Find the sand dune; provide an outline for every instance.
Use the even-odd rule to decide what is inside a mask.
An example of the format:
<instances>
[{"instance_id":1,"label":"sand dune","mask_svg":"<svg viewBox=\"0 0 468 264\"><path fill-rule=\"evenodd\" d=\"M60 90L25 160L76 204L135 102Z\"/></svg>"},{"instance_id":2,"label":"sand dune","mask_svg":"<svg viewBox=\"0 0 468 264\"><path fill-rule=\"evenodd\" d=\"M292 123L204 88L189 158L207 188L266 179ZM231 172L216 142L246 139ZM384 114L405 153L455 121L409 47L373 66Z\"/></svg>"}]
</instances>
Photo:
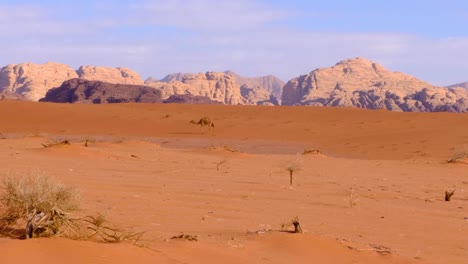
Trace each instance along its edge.
<instances>
[{"instance_id":1,"label":"sand dune","mask_svg":"<svg viewBox=\"0 0 468 264\"><path fill-rule=\"evenodd\" d=\"M10 174L31 174L42 172L80 189L84 204L80 214L101 212L113 222L127 229L146 232L141 241L146 247L123 244L102 244L53 238L23 241L9 238L0 238L0 253L5 263L63 263L64 259L72 263L220 263L294 263L465 263L468 256L468 168L466 164L449 164L444 161L456 152L464 150L468 144L468 115L440 113L401 113L338 108L165 105L74 105L0 101L0 110L4 113L0 127L4 139L0 140L1 177ZM279 232L281 225L299 216L305 233L301 235ZM188 122L204 116L211 116L216 124L213 132ZM182 232L198 236L198 242L174 241L169 238ZM294 173L294 182L291 187L286 167L296 161L301 169ZM451 202L442 201L445 189L457 189ZM68 138L71 144L44 148L41 144L51 144ZM319 149L324 155L301 154L305 149ZM78 248L80 254L71 257ZM88 147L83 146L88 138Z\"/></svg>"}]
</instances>

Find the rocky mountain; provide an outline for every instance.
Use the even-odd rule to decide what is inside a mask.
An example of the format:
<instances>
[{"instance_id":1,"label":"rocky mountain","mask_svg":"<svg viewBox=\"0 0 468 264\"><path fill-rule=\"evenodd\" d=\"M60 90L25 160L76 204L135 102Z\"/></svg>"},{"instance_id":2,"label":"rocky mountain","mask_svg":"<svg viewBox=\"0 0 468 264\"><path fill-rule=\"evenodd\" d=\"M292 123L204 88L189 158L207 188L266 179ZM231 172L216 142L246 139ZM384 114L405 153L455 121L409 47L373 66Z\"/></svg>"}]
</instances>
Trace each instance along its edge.
<instances>
[{"instance_id":1,"label":"rocky mountain","mask_svg":"<svg viewBox=\"0 0 468 264\"><path fill-rule=\"evenodd\" d=\"M35 64L31 63L13 64L8 65L0 69L0 92L5 92L11 94L16 94L27 100L36 101L43 97L50 88L60 86L63 82L72 78L77 78L78 76L76 72L67 65L57 63L50 62L43 64Z\"/></svg>"},{"instance_id":2,"label":"rocky mountain","mask_svg":"<svg viewBox=\"0 0 468 264\"><path fill-rule=\"evenodd\" d=\"M196 96L188 94L176 94L172 95L163 101L163 103L172 103L191 104L220 104L220 102L215 101L205 96Z\"/></svg>"},{"instance_id":3,"label":"rocky mountain","mask_svg":"<svg viewBox=\"0 0 468 264\"><path fill-rule=\"evenodd\" d=\"M225 71L226 74L234 75L236 77L238 84L245 87L245 88L257 90L255 89L262 89L267 91L273 95L277 100L281 100L281 96L282 90L285 84L282 80L272 75L265 76L261 77L244 77L239 75L234 72L230 71Z\"/></svg>"},{"instance_id":4,"label":"rocky mountain","mask_svg":"<svg viewBox=\"0 0 468 264\"><path fill-rule=\"evenodd\" d=\"M382 66L363 58L355 58L342 61L329 68L316 69L308 74L292 79L284 86L282 94L282 105L346 106L373 109L384 108L395 111L443 111L468 112L468 91L460 88L451 89L433 86L414 77L398 72L389 71Z\"/></svg>"},{"instance_id":5,"label":"rocky mountain","mask_svg":"<svg viewBox=\"0 0 468 264\"><path fill-rule=\"evenodd\" d=\"M89 80L93 80L117 84L122 84L143 85L144 83L140 75L133 71L129 69L123 67L113 68L106 67L86 66L81 66L77 71L78 77L82 79Z\"/></svg>"},{"instance_id":6,"label":"rocky mountain","mask_svg":"<svg viewBox=\"0 0 468 264\"><path fill-rule=\"evenodd\" d=\"M82 66L76 71L67 65L53 62L49 62L44 64L25 63L19 64L12 64L0 69L0 93L4 94L8 97L21 98L25 100L37 101L44 96L49 89L60 86L64 81L76 78L80 78L90 80L97 80L111 83L132 84L137 84L142 85L143 81L138 74L126 68L114 68L87 66Z\"/></svg>"},{"instance_id":7,"label":"rocky mountain","mask_svg":"<svg viewBox=\"0 0 468 264\"><path fill-rule=\"evenodd\" d=\"M193 75L190 73L172 73L174 74L169 74L159 81L164 82L169 82L178 81L182 81L184 77L191 75Z\"/></svg>"},{"instance_id":8,"label":"rocky mountain","mask_svg":"<svg viewBox=\"0 0 468 264\"><path fill-rule=\"evenodd\" d=\"M145 84L161 90L164 98L174 95L187 94L201 96L206 96L213 100L226 104L273 105L278 105L278 100L268 91L259 86L249 85L239 82L239 76L231 72L208 72L206 73L193 74L183 73L177 73L168 75L160 81L154 81L154 79L146 79ZM260 83L261 77L255 82ZM269 82L277 84L274 80Z\"/></svg>"},{"instance_id":9,"label":"rocky mountain","mask_svg":"<svg viewBox=\"0 0 468 264\"><path fill-rule=\"evenodd\" d=\"M468 82L463 82L465 83L461 83L453 85L448 86L447 88L461 88L468 89Z\"/></svg>"},{"instance_id":10,"label":"rocky mountain","mask_svg":"<svg viewBox=\"0 0 468 264\"><path fill-rule=\"evenodd\" d=\"M116 84L98 81L92 81L76 78L64 82L60 87L50 89L47 93L45 97L38 101L42 102L69 103L92 103L96 104L105 103L127 103L131 102L142 103L162 103L162 97L160 91L150 87L140 85Z\"/></svg>"}]
</instances>

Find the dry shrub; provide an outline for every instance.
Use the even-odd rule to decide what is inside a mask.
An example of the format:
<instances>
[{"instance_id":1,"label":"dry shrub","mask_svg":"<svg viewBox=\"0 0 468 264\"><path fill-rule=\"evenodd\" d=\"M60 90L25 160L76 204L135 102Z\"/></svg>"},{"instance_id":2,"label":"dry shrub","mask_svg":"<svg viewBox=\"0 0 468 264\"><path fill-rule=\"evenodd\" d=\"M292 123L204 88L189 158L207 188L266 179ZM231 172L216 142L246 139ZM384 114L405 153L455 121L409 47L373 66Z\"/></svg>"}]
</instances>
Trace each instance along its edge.
<instances>
[{"instance_id":1,"label":"dry shrub","mask_svg":"<svg viewBox=\"0 0 468 264\"><path fill-rule=\"evenodd\" d=\"M198 237L195 235L193 235L182 233L179 235L171 237L171 239L176 240L181 240L194 241L198 241Z\"/></svg>"},{"instance_id":2,"label":"dry shrub","mask_svg":"<svg viewBox=\"0 0 468 264\"><path fill-rule=\"evenodd\" d=\"M3 182L3 191L0 196L0 203L1 207L0 216L0 230L5 235L5 231L12 230L18 225L25 225L25 238L42 237L48 237L56 235L73 239L82 240L88 240L100 242L113 243L128 241L133 242L135 245L144 233L130 232L116 227L110 224L103 215L91 216L87 216L80 218L72 218L71 213L80 208L80 197L78 192L75 188L66 186L60 183L55 182L45 175L39 175L32 177L16 177L8 176Z\"/></svg>"},{"instance_id":3,"label":"dry shrub","mask_svg":"<svg viewBox=\"0 0 468 264\"><path fill-rule=\"evenodd\" d=\"M445 196L444 200L447 201L451 201L452 196L455 194L455 190L448 190L446 191L445 192Z\"/></svg>"},{"instance_id":4,"label":"dry shrub","mask_svg":"<svg viewBox=\"0 0 468 264\"><path fill-rule=\"evenodd\" d=\"M62 141L57 143L47 144L41 143L44 148L52 147L57 146L71 145L71 144L69 140L64 140ZM87 145L87 140L86 142L86 147Z\"/></svg>"},{"instance_id":5,"label":"dry shrub","mask_svg":"<svg viewBox=\"0 0 468 264\"><path fill-rule=\"evenodd\" d=\"M294 226L294 231L289 231L287 232L296 233L301 233L303 232L301 227L300 224L298 217L297 216L290 221L290 222L283 224L282 223L281 229L283 230L288 228L292 226Z\"/></svg>"},{"instance_id":6,"label":"dry shrub","mask_svg":"<svg viewBox=\"0 0 468 264\"><path fill-rule=\"evenodd\" d=\"M137 244L141 237L143 236L144 232L134 232L128 231L111 224L101 213L96 216L87 216L82 218L74 219L66 226L67 230L68 237L78 240L88 240L97 242L110 243L117 243L126 241L135 244Z\"/></svg>"},{"instance_id":7,"label":"dry shrub","mask_svg":"<svg viewBox=\"0 0 468 264\"><path fill-rule=\"evenodd\" d=\"M303 155L313 154L318 155L324 154L319 150L317 149L306 149L303 151Z\"/></svg>"},{"instance_id":8,"label":"dry shrub","mask_svg":"<svg viewBox=\"0 0 468 264\"><path fill-rule=\"evenodd\" d=\"M290 185L294 184L293 183L293 173L302 169L302 166L303 162L300 156L296 156L295 160L293 160L287 163L286 169L289 173L290 177Z\"/></svg>"},{"instance_id":9,"label":"dry shrub","mask_svg":"<svg viewBox=\"0 0 468 264\"><path fill-rule=\"evenodd\" d=\"M461 151L456 153L446 161L449 163L454 163L463 162L463 161L468 159L468 151Z\"/></svg>"},{"instance_id":10,"label":"dry shrub","mask_svg":"<svg viewBox=\"0 0 468 264\"><path fill-rule=\"evenodd\" d=\"M3 180L3 191L0 197L0 203L2 207L2 211L0 214L0 229L4 230L20 222L26 223L26 237L41 236L50 236L58 233L62 225L69 220L68 214L78 209L80 205L80 199L78 191L72 187L68 187L60 183L54 182L44 175L19 177L8 176Z\"/></svg>"}]
</instances>

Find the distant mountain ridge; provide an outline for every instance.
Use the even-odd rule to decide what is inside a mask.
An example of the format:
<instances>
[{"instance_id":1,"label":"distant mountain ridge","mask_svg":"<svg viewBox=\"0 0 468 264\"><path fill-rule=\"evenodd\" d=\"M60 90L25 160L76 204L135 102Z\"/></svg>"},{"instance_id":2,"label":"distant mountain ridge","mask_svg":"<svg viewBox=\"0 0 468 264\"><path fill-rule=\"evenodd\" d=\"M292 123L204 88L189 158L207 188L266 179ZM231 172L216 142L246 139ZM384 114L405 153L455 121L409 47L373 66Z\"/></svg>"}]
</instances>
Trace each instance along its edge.
<instances>
[{"instance_id":1,"label":"distant mountain ridge","mask_svg":"<svg viewBox=\"0 0 468 264\"><path fill-rule=\"evenodd\" d=\"M145 82L145 84L161 90L164 98L174 95L181 95L186 94L200 96L206 96L211 99L225 104L258 105L279 105L278 99L272 94L275 90L277 95L282 90L277 90L283 83L278 78L271 76L252 78L248 78L242 77L230 71L224 72L210 72L194 74L195 73L177 73L169 74L160 81L158 81L153 78L148 78Z\"/></svg>"},{"instance_id":2,"label":"distant mountain ridge","mask_svg":"<svg viewBox=\"0 0 468 264\"><path fill-rule=\"evenodd\" d=\"M446 87L448 88L461 88L468 89L468 82L465 82L463 83L456 84L452 85Z\"/></svg>"},{"instance_id":3,"label":"distant mountain ridge","mask_svg":"<svg viewBox=\"0 0 468 264\"><path fill-rule=\"evenodd\" d=\"M373 109L386 109L394 111L427 112L435 111L468 112L468 91L463 89L451 89L443 87L437 87L411 76L398 72L391 72L380 65L364 58L354 58L339 62L333 67L317 69L305 75L300 76L291 80L284 86L282 96L282 105L337 106Z\"/></svg>"},{"instance_id":4,"label":"distant mountain ridge","mask_svg":"<svg viewBox=\"0 0 468 264\"><path fill-rule=\"evenodd\" d=\"M129 69L120 67L118 68L87 66L82 66L76 71L69 66L65 64L50 62L43 64L26 63L18 64L10 64L0 69L0 92L8 91L10 94L14 93L27 100L37 101L45 96L47 91L52 88L59 87L63 82L71 79L78 78L89 80L94 80L117 84L128 84L143 85L144 83L140 76L135 72Z\"/></svg>"},{"instance_id":5,"label":"distant mountain ridge","mask_svg":"<svg viewBox=\"0 0 468 264\"><path fill-rule=\"evenodd\" d=\"M253 77L243 77L231 71L196 73L179 73L169 74L160 81L152 78L143 81L137 73L125 67L114 68L108 67L82 66L76 71L67 65L51 62L43 64L25 63L8 65L0 69L0 99L11 99L37 101L45 96L50 89L60 87L68 81L73 80L72 84L78 85L81 81L95 81L96 83L80 83L81 87L99 84L99 89L87 89L96 93L111 93L116 99L121 92L124 96L117 100L109 99L102 95L95 101L129 102L138 101L138 93L153 94L153 99L146 102L161 102L172 97L168 102L189 103L218 103L236 105L298 105L354 107L370 109L386 109L394 111L435 111L468 112L468 82L445 87L438 87L401 72L393 72L376 63L364 58L354 58L341 61L332 67L316 69L307 74L292 79L285 84L279 79L273 76ZM143 88L127 93L123 85L139 85ZM156 95L160 95L160 99L154 99Z\"/></svg>"}]
</instances>

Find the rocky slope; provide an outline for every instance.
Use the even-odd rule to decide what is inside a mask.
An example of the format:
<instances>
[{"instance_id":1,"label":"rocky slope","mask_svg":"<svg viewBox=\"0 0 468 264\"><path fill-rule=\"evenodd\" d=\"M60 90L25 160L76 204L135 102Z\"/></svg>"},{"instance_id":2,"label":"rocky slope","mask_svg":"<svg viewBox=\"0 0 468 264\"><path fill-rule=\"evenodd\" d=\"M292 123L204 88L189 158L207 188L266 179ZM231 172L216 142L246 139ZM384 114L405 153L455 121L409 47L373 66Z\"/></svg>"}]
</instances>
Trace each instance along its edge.
<instances>
[{"instance_id":1,"label":"rocky slope","mask_svg":"<svg viewBox=\"0 0 468 264\"><path fill-rule=\"evenodd\" d=\"M176 95L187 94L201 96L206 96L215 101L227 104L272 105L277 105L278 101L270 92L259 86L250 86L239 82L239 76L231 72L209 72L196 74L178 73L168 75L160 81L156 81L153 79L146 79L145 84L156 88L162 91L163 98L167 98L172 95ZM272 84L277 82L272 81L268 78ZM257 80L258 84L261 79Z\"/></svg>"},{"instance_id":2,"label":"rocky slope","mask_svg":"<svg viewBox=\"0 0 468 264\"><path fill-rule=\"evenodd\" d=\"M36 101L43 97L50 88L60 86L64 81L78 77L77 73L67 65L57 63L49 62L44 64L35 64L31 63L13 64L8 65L0 69L0 92L3 92L11 94L16 94L25 99L28 100Z\"/></svg>"},{"instance_id":3,"label":"rocky slope","mask_svg":"<svg viewBox=\"0 0 468 264\"><path fill-rule=\"evenodd\" d=\"M164 100L163 99L163 103L171 103L190 104L220 104L220 102L214 101L209 98L205 96L198 96L187 94L175 94L173 95L172 95L168 98Z\"/></svg>"},{"instance_id":4,"label":"rocky slope","mask_svg":"<svg viewBox=\"0 0 468 264\"><path fill-rule=\"evenodd\" d=\"M114 84L98 81L92 81L76 78L64 82L60 87L54 88L49 90L44 98L40 99L40 102L73 103L92 103L96 104L103 103L127 103L131 102L142 103L161 103L162 99L160 91L150 87L138 85L118 84Z\"/></svg>"},{"instance_id":5,"label":"rocky slope","mask_svg":"<svg viewBox=\"0 0 468 264\"><path fill-rule=\"evenodd\" d=\"M25 100L37 101L44 96L49 89L60 86L64 81L79 77L83 79L104 81L109 83L132 84L137 84L142 85L143 81L137 73L125 68L114 68L87 66L82 66L76 71L67 65L53 62L49 62L44 64L25 63L19 64L12 64L0 69L0 93L4 94L8 98L12 97L17 98L21 98Z\"/></svg>"},{"instance_id":6,"label":"rocky slope","mask_svg":"<svg viewBox=\"0 0 468 264\"><path fill-rule=\"evenodd\" d=\"M106 67L86 66L81 66L77 71L79 78L89 80L93 80L117 84L122 84L143 85L144 83L140 75L133 71L129 69L123 67L113 68Z\"/></svg>"},{"instance_id":7,"label":"rocky slope","mask_svg":"<svg viewBox=\"0 0 468 264\"><path fill-rule=\"evenodd\" d=\"M282 105L342 106L357 107L361 108L376 109L384 108L395 111L443 111L468 112L468 91L460 88L454 89L433 86L414 77L398 72L392 72L377 64L363 58L356 58L339 62L334 67L318 69L291 80L284 86L282 94Z\"/></svg>"},{"instance_id":8,"label":"rocky slope","mask_svg":"<svg viewBox=\"0 0 468 264\"><path fill-rule=\"evenodd\" d=\"M265 90L268 92L278 100L281 100L281 96L282 90L285 84L282 80L272 75L265 76L261 77L244 77L237 74L231 71L225 71L226 74L230 74L235 76L238 83L242 86L249 89L260 90Z\"/></svg>"}]
</instances>

